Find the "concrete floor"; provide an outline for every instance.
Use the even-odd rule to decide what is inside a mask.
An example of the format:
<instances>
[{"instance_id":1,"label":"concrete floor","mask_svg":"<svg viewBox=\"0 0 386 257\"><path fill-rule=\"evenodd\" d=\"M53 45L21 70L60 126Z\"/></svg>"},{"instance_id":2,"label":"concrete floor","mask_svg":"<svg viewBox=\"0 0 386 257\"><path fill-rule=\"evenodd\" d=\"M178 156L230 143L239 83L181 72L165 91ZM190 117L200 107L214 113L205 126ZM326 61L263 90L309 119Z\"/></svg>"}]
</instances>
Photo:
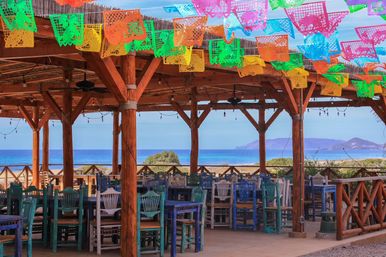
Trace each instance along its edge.
<instances>
[{"instance_id":1,"label":"concrete floor","mask_svg":"<svg viewBox=\"0 0 386 257\"><path fill-rule=\"evenodd\" d=\"M267 234L259 232L225 230L226 229L206 230L205 239L205 250L199 253L195 253L188 249L185 254L178 253L177 256L194 257L258 257L291 257L300 256L343 245L348 245L358 240L363 240L386 233L382 231L360 236L354 238L338 241L332 238L328 239L316 239L315 236L319 222L307 223L307 239L299 239L289 238L287 233L278 234ZM75 256L84 257L97 256L96 253L90 253L86 251L80 253L73 249L69 249L63 248L58 250L57 254L52 253L50 249L45 249L35 245L33 251L33 256L44 257L66 257ZM104 251L101 256L112 257L119 257L119 251ZM167 251L165 257L170 256ZM143 255L147 257L152 255Z\"/></svg>"}]
</instances>

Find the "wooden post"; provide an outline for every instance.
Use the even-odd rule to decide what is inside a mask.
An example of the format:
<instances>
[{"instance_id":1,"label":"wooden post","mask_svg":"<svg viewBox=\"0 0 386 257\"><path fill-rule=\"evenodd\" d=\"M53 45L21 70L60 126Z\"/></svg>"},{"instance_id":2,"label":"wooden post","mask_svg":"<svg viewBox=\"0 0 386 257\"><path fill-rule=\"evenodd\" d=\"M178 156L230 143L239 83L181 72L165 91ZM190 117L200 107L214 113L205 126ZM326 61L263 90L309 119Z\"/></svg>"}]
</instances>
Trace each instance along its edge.
<instances>
[{"instance_id":1,"label":"wooden post","mask_svg":"<svg viewBox=\"0 0 386 257\"><path fill-rule=\"evenodd\" d=\"M124 80L129 88L128 96L129 99L127 103L120 106L120 109L122 113L121 121L122 125L122 157L121 180L122 189L121 194L122 207L121 214L121 257L137 257L137 164L136 157L137 153L136 140L136 116L137 100L135 96L136 92L136 80L135 57L133 54L128 56L122 57L121 68L122 68L121 72Z\"/></svg>"},{"instance_id":2,"label":"wooden post","mask_svg":"<svg viewBox=\"0 0 386 257\"><path fill-rule=\"evenodd\" d=\"M259 131L258 129L259 137L259 159L260 173L266 173L266 131L265 114L265 110L264 103L265 105L264 95L258 102L262 104L261 105L259 109L259 116L258 125Z\"/></svg>"},{"instance_id":3,"label":"wooden post","mask_svg":"<svg viewBox=\"0 0 386 257\"><path fill-rule=\"evenodd\" d=\"M343 197L343 192L344 188L343 187L343 183L339 182L336 186L336 216L337 228L336 239L338 240L342 240L343 238L343 231L344 227L343 220L342 214L343 216L343 200L342 195Z\"/></svg>"},{"instance_id":4,"label":"wooden post","mask_svg":"<svg viewBox=\"0 0 386 257\"><path fill-rule=\"evenodd\" d=\"M197 173L198 171L198 164L199 144L198 125L197 100L196 96L197 94L197 90L194 86L191 91L191 116L190 120L191 138L191 143L190 164L190 173Z\"/></svg>"},{"instance_id":5,"label":"wooden post","mask_svg":"<svg viewBox=\"0 0 386 257\"><path fill-rule=\"evenodd\" d=\"M298 107L298 111L292 114L292 129L293 151L293 215L293 235L301 237L305 236L304 229L304 219L303 215L304 211L304 146L303 123L303 100L302 89L296 89L293 91L294 97Z\"/></svg>"},{"instance_id":6,"label":"wooden post","mask_svg":"<svg viewBox=\"0 0 386 257\"><path fill-rule=\"evenodd\" d=\"M72 93L70 89L65 89L63 95L63 108L62 119L63 155L63 184L64 188L69 187L73 187L74 168L73 165L73 150L72 127ZM70 83L72 78L71 70L65 70L64 75L65 82L65 86L69 88Z\"/></svg>"},{"instance_id":7,"label":"wooden post","mask_svg":"<svg viewBox=\"0 0 386 257\"><path fill-rule=\"evenodd\" d=\"M112 173L113 175L117 175L119 171L118 170L118 160L119 155L118 151L119 147L119 136L120 132L119 123L119 113L118 111L114 111L113 116L113 140L112 159Z\"/></svg>"},{"instance_id":8,"label":"wooden post","mask_svg":"<svg viewBox=\"0 0 386 257\"><path fill-rule=\"evenodd\" d=\"M42 154L43 152L42 161L42 171L46 171L45 172L49 170L49 121L46 121L43 126L43 141L42 145L43 149Z\"/></svg>"},{"instance_id":9,"label":"wooden post","mask_svg":"<svg viewBox=\"0 0 386 257\"><path fill-rule=\"evenodd\" d=\"M39 178L39 170L40 166L39 155L40 150L39 147L40 146L39 133L40 132L39 128L35 125L33 129L33 136L32 157L32 185L38 188L40 187ZM34 123L37 124L39 123L39 107L34 105L33 109L32 118Z\"/></svg>"}]
</instances>

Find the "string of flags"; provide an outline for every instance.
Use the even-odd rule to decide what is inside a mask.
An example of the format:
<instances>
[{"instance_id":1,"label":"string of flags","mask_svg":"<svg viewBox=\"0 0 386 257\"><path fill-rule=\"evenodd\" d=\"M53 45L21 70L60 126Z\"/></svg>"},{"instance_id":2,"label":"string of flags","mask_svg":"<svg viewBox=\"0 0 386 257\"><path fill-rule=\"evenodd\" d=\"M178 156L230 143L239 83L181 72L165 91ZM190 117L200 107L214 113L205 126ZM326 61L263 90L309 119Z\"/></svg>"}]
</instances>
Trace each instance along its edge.
<instances>
[{"instance_id":1,"label":"string of flags","mask_svg":"<svg viewBox=\"0 0 386 257\"><path fill-rule=\"evenodd\" d=\"M165 12L177 14L181 16L172 20L173 29L156 30L154 20L144 20L140 10L107 10L103 12L103 24L89 24L85 22L85 13L65 13L48 15L59 46L74 46L81 51L100 53L102 58L125 55L131 52L144 51L153 51L155 57L163 58L164 65L179 65L179 72L205 72L205 56L203 48L206 34L212 35L205 46L209 53L209 62L214 65L220 65L224 67L236 67L240 77L262 75L268 61L275 70L282 73L291 83L292 88L306 88L309 73L304 66L304 57L312 62L314 70L329 81L322 87L321 95L340 96L343 88L349 86L349 76L343 63L339 63L338 59L361 66L364 74L355 74L352 84L357 90L358 97L372 97L376 94L386 95L386 64L381 62L379 57L386 54L386 47L381 45L386 39L386 24L355 27L355 33L359 39L339 42L337 33L340 23L351 13L366 9L368 15L380 17L386 21L386 0L336 0L346 2L348 10L329 12L325 1L309 2L302 0L192 0L191 3L167 6L163 8ZM34 34L38 30L35 19L32 0L5 0L0 2L0 12L6 48L34 48ZM239 32L249 37L255 31L262 31L265 35L255 37L258 55L248 55L243 47L243 42L234 36ZM304 36L303 44L297 46L299 53L294 53L289 50L289 39L295 37L295 29ZM94 2L90 0L54 0L60 5L68 5L75 8ZM287 17L268 19L268 8L274 9L283 8ZM211 18L222 19L224 23L217 25L209 25Z\"/></svg>"}]
</instances>

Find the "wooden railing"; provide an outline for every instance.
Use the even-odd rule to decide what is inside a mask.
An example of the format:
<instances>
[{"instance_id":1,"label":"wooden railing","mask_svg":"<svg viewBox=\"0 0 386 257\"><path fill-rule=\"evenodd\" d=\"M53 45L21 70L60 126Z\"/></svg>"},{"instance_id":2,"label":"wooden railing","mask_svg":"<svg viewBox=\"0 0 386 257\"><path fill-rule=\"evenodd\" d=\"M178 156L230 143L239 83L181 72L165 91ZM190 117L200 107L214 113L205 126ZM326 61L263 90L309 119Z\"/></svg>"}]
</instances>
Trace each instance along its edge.
<instances>
[{"instance_id":1,"label":"wooden railing","mask_svg":"<svg viewBox=\"0 0 386 257\"><path fill-rule=\"evenodd\" d=\"M386 176L377 176L375 177L366 177L346 179L337 179L333 181L337 187L336 213L337 229L337 240L341 240L345 238L386 228L385 218L386 212L386 190L385 186Z\"/></svg>"},{"instance_id":2,"label":"wooden railing","mask_svg":"<svg viewBox=\"0 0 386 257\"><path fill-rule=\"evenodd\" d=\"M341 169L350 170L351 177L360 177L379 176L386 175L386 167L334 167L312 166L306 166L305 171L314 173L319 172L331 180L333 179L347 177L347 175L339 172ZM24 164L16 165L0 166L0 186L7 188L11 182L17 182L22 183L24 187L28 187L32 181L32 172L31 165ZM198 173L204 172L223 176L227 174L235 174L247 176L255 175L260 173L259 166L249 165L239 165L235 166L221 165L200 165L198 168ZM88 183L94 183L95 178L95 174L101 172L107 175L111 175L111 164L76 164L74 179L80 179ZM137 171L139 175L142 174L162 172L169 174L182 173L189 173L189 165L139 165ZM48 183L62 184L63 170L61 164L50 164L48 171L41 171L41 177L46 177ZM275 176L281 176L290 175L292 171L292 166L267 166L268 172Z\"/></svg>"}]
</instances>

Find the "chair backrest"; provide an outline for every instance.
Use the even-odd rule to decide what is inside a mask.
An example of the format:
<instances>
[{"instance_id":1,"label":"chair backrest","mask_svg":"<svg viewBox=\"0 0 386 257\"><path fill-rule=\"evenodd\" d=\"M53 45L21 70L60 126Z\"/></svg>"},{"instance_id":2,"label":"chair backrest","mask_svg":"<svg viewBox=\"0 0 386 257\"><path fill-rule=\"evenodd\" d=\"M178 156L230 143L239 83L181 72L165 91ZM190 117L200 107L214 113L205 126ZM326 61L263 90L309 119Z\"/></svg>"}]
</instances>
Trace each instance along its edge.
<instances>
[{"instance_id":1,"label":"chair backrest","mask_svg":"<svg viewBox=\"0 0 386 257\"><path fill-rule=\"evenodd\" d=\"M35 215L36 209L37 200L34 198L25 198L22 204L22 209L21 214L23 218L23 224L24 228L26 228L29 238L32 238L32 231L33 223Z\"/></svg>"},{"instance_id":2,"label":"chair backrest","mask_svg":"<svg viewBox=\"0 0 386 257\"><path fill-rule=\"evenodd\" d=\"M322 175L318 172L317 174L311 177L312 185L327 185L328 183L328 179L327 177Z\"/></svg>"},{"instance_id":3,"label":"chair backrest","mask_svg":"<svg viewBox=\"0 0 386 257\"><path fill-rule=\"evenodd\" d=\"M225 180L230 182L233 183L237 183L239 179L239 174L232 172L233 173L225 174L224 176Z\"/></svg>"},{"instance_id":4,"label":"chair backrest","mask_svg":"<svg viewBox=\"0 0 386 257\"><path fill-rule=\"evenodd\" d=\"M268 180L264 180L262 184L262 189L263 207L265 208L269 206L274 206L278 208L281 208L280 194L279 184L275 182Z\"/></svg>"},{"instance_id":5,"label":"chair backrest","mask_svg":"<svg viewBox=\"0 0 386 257\"><path fill-rule=\"evenodd\" d=\"M255 203L256 201L256 186L255 182L251 181L247 181L243 180L243 181L233 184L234 188L233 187L234 198L234 202L238 203L243 202L251 202Z\"/></svg>"},{"instance_id":6,"label":"chair backrest","mask_svg":"<svg viewBox=\"0 0 386 257\"><path fill-rule=\"evenodd\" d=\"M23 194L23 189L21 184L17 183L11 183L10 186L7 191L7 213L10 214L17 215L21 213Z\"/></svg>"},{"instance_id":7,"label":"chair backrest","mask_svg":"<svg viewBox=\"0 0 386 257\"><path fill-rule=\"evenodd\" d=\"M6 206L7 204L7 191L2 189L1 191L0 189L0 208L2 208Z\"/></svg>"},{"instance_id":8,"label":"chair backrest","mask_svg":"<svg viewBox=\"0 0 386 257\"><path fill-rule=\"evenodd\" d=\"M201 214L201 220L202 224L205 224L206 210L207 192L207 190L204 190L200 187L194 187L192 190L191 201L194 202L198 202L202 203Z\"/></svg>"},{"instance_id":9,"label":"chair backrest","mask_svg":"<svg viewBox=\"0 0 386 257\"><path fill-rule=\"evenodd\" d=\"M231 193L232 187L232 183L228 181L224 180L220 180L219 182L214 182L212 185L212 201L216 199L220 200L221 201L226 201L230 199L231 199L232 195Z\"/></svg>"},{"instance_id":10,"label":"chair backrest","mask_svg":"<svg viewBox=\"0 0 386 257\"><path fill-rule=\"evenodd\" d=\"M187 184L190 186L199 186L200 184L200 178L198 174L196 173L192 173L188 176L188 180Z\"/></svg>"},{"instance_id":11,"label":"chair backrest","mask_svg":"<svg viewBox=\"0 0 386 257\"><path fill-rule=\"evenodd\" d=\"M168 182L169 186L174 187L185 187L187 182L186 177L184 174L177 173L169 177Z\"/></svg>"},{"instance_id":12,"label":"chair backrest","mask_svg":"<svg viewBox=\"0 0 386 257\"><path fill-rule=\"evenodd\" d=\"M113 215L121 209L121 208L118 207L120 199L121 193L117 191L113 188L108 188L107 190L103 192L97 191L96 197L97 203L97 210L98 214L102 215L105 214L109 215Z\"/></svg>"},{"instance_id":13,"label":"chair backrest","mask_svg":"<svg viewBox=\"0 0 386 257\"><path fill-rule=\"evenodd\" d=\"M164 209L165 195L166 194L162 193L159 194L153 191L149 191L144 194L138 194L137 205L138 203L137 209L138 207L138 218L140 219L143 217L149 219L149 218L153 218L157 215L159 215L163 217Z\"/></svg>"},{"instance_id":14,"label":"chair backrest","mask_svg":"<svg viewBox=\"0 0 386 257\"><path fill-rule=\"evenodd\" d=\"M291 189L290 185L291 181L288 179L284 178L280 178L278 179L277 180L278 188L278 192L280 199L282 208L283 207L289 207L292 205L291 202Z\"/></svg>"},{"instance_id":15,"label":"chair backrest","mask_svg":"<svg viewBox=\"0 0 386 257\"><path fill-rule=\"evenodd\" d=\"M103 173L98 173L97 172L96 177L97 190L103 192L107 190L109 188L110 184L110 179L109 177L102 174Z\"/></svg>"},{"instance_id":16,"label":"chair backrest","mask_svg":"<svg viewBox=\"0 0 386 257\"><path fill-rule=\"evenodd\" d=\"M200 177L200 186L203 188L207 189L211 189L212 187L213 180L213 176L210 174L206 173L202 173Z\"/></svg>"},{"instance_id":17,"label":"chair backrest","mask_svg":"<svg viewBox=\"0 0 386 257\"><path fill-rule=\"evenodd\" d=\"M75 211L79 210L83 210L83 189L82 187L77 191L69 187L64 189L64 190L60 192L56 189L54 198L55 203L55 207L62 211L64 213L72 213Z\"/></svg>"}]
</instances>

